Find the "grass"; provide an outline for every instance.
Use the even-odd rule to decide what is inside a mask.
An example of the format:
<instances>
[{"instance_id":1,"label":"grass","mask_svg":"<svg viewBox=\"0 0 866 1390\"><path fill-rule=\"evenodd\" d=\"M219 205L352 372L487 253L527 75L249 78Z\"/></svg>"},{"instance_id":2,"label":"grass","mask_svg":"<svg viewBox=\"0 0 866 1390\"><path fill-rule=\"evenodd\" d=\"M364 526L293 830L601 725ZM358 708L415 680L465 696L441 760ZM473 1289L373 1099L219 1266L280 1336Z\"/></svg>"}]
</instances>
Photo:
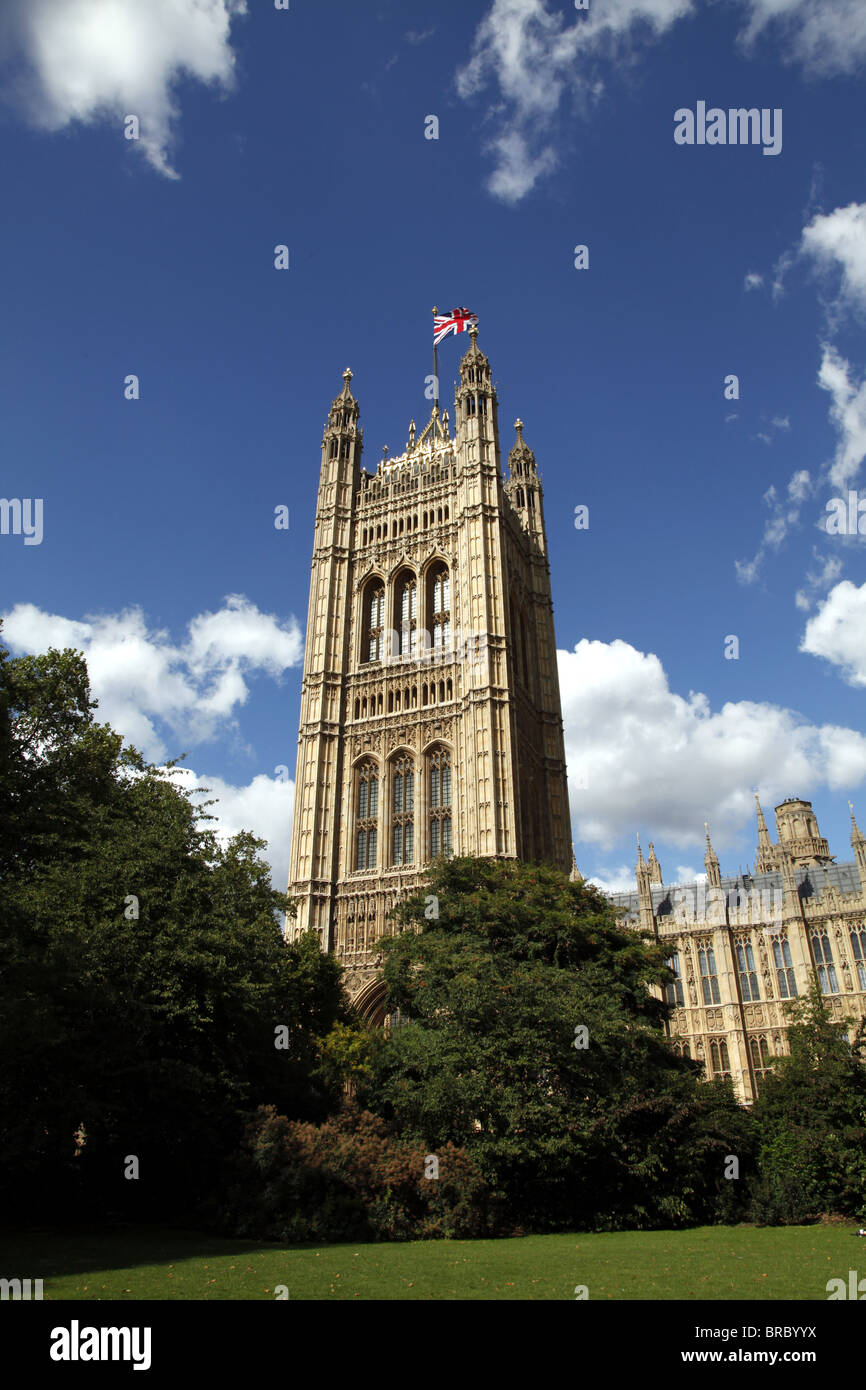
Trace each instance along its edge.
<instances>
[{"instance_id":1,"label":"grass","mask_svg":"<svg viewBox=\"0 0 866 1390\"><path fill-rule=\"evenodd\" d=\"M826 1282L865 1262L863 1249L852 1238L854 1224L775 1228L707 1227L683 1231L529 1236L518 1239L281 1247L168 1229L128 1228L79 1232L5 1232L0 1239L0 1277L43 1278L45 1300L273 1300L277 1285L285 1285L293 1300L573 1300L576 1285L587 1285L589 1300L827 1300Z\"/></svg>"}]
</instances>

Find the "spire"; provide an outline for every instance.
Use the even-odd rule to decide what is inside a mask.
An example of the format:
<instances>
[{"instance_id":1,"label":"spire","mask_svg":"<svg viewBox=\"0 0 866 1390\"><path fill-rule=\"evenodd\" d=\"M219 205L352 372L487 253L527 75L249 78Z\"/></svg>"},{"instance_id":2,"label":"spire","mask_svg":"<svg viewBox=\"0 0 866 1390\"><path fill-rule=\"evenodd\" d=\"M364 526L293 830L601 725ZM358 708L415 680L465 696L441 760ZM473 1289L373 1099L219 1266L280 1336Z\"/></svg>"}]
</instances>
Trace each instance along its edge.
<instances>
[{"instance_id":1,"label":"spire","mask_svg":"<svg viewBox=\"0 0 866 1390\"><path fill-rule=\"evenodd\" d=\"M856 851L858 845L866 845L866 838L860 830L856 821L854 812L853 803L849 801L849 806L851 818L852 826L851 842L852 848Z\"/></svg>"},{"instance_id":2,"label":"spire","mask_svg":"<svg viewBox=\"0 0 866 1390\"><path fill-rule=\"evenodd\" d=\"M706 842L706 850L704 860L708 887L721 888L720 863L711 843L708 823L705 822Z\"/></svg>"},{"instance_id":3,"label":"spire","mask_svg":"<svg viewBox=\"0 0 866 1390\"><path fill-rule=\"evenodd\" d=\"M650 882L654 882L660 885L663 883L660 864L656 856L653 843L649 841L649 848L648 867L650 874Z\"/></svg>"},{"instance_id":4,"label":"spire","mask_svg":"<svg viewBox=\"0 0 866 1390\"><path fill-rule=\"evenodd\" d=\"M510 478L526 479L536 476L537 472L535 457L533 452L526 444L523 437L523 422L519 418L515 421L516 441L510 452L508 460L509 466Z\"/></svg>"},{"instance_id":5,"label":"spire","mask_svg":"<svg viewBox=\"0 0 866 1390\"><path fill-rule=\"evenodd\" d=\"M638 850L638 860L636 868L636 876L641 930L655 931L655 919L652 902L651 884L652 880L650 867L644 862L639 834L637 838Z\"/></svg>"},{"instance_id":6,"label":"spire","mask_svg":"<svg viewBox=\"0 0 866 1390\"><path fill-rule=\"evenodd\" d=\"M755 865L756 875L771 872L778 867L778 856L776 848L772 843L759 799L758 791L754 790L754 794L757 810L758 832L758 844Z\"/></svg>"}]
</instances>

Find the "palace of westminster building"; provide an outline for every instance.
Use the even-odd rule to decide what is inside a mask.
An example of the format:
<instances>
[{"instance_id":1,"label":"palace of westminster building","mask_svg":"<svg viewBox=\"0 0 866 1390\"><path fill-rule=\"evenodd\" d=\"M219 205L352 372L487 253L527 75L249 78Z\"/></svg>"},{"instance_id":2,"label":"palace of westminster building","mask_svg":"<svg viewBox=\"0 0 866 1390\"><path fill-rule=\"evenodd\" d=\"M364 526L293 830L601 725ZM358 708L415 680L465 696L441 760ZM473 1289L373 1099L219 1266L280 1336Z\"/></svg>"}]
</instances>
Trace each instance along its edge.
<instances>
[{"instance_id":1,"label":"palace of westminster building","mask_svg":"<svg viewBox=\"0 0 866 1390\"><path fill-rule=\"evenodd\" d=\"M541 481L520 420L502 477L496 388L473 326L454 397L454 426L436 404L423 432L411 421L404 453L379 459L374 473L362 467L363 434L348 368L324 428L306 635L289 883L295 914L287 923L292 936L312 928L346 968L346 982L357 1012L376 1023L385 1020L385 992L375 948L397 901L420 888L428 862L441 853L543 860L575 875ZM854 826L855 864L834 865L808 802L789 801L777 808L778 846L772 845L759 807L759 847L754 878L723 879L707 837L707 884L666 890L652 846L648 862L639 851L636 894L611 894L623 921L669 942L676 981L669 988L673 1044L705 1064L708 1073L730 1074L741 1100L752 1100L769 1057L784 1050L784 1001L805 992L814 967L836 1018L866 1015L866 841Z\"/></svg>"}]
</instances>

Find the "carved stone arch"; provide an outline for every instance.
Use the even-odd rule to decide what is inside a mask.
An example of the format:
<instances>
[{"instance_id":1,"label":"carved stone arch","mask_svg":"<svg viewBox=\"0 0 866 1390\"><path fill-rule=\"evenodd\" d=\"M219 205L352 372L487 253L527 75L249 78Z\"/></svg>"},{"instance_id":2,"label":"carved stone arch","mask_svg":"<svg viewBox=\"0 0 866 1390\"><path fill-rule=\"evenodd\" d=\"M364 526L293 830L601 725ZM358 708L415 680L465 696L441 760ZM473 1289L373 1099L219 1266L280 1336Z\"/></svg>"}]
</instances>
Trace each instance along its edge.
<instances>
[{"instance_id":1,"label":"carved stone arch","mask_svg":"<svg viewBox=\"0 0 866 1390\"><path fill-rule=\"evenodd\" d=\"M380 1027L384 1025L387 995L387 987L384 981L380 979L374 979L362 986L351 1002L353 1011L363 1020L375 1026Z\"/></svg>"},{"instance_id":2,"label":"carved stone arch","mask_svg":"<svg viewBox=\"0 0 866 1390\"><path fill-rule=\"evenodd\" d=\"M362 589L369 579L375 576L380 577L384 585L385 580L384 575L378 565L369 561L366 567L355 579L354 590L356 594Z\"/></svg>"},{"instance_id":3,"label":"carved stone arch","mask_svg":"<svg viewBox=\"0 0 866 1390\"><path fill-rule=\"evenodd\" d=\"M382 758L380 753L374 751L369 748L362 748L352 759L350 765L353 771L364 762L368 760L372 761L378 765L381 775L381 768Z\"/></svg>"},{"instance_id":4,"label":"carved stone arch","mask_svg":"<svg viewBox=\"0 0 866 1390\"><path fill-rule=\"evenodd\" d=\"M451 573L456 567L456 562L437 547L419 564L419 577L426 581L430 569L435 565L440 563L446 565Z\"/></svg>"}]
</instances>

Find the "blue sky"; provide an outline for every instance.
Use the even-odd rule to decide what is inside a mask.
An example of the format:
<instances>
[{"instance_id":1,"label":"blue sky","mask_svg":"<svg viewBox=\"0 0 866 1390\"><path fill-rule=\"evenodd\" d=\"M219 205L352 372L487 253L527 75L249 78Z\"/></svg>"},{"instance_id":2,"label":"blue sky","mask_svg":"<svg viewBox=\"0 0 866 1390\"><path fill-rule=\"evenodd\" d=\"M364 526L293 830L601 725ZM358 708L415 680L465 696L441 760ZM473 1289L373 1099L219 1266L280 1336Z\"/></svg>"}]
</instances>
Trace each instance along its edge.
<instances>
[{"instance_id":1,"label":"blue sky","mask_svg":"<svg viewBox=\"0 0 866 1390\"><path fill-rule=\"evenodd\" d=\"M431 306L470 305L498 384L503 449L519 414L544 484L576 854L582 871L615 888L631 884L636 831L654 841L667 882L701 870L706 818L726 873L754 859L753 787L760 787L766 811L788 794L810 797L838 858L849 858L847 798L866 811L866 589L862 535L827 534L827 503L860 488L866 447L866 125L863 120L866 6L853 0L595 0L587 13L562 0L449 0L433 7L404 0L291 0L290 9L228 0L12 0L0 18L3 306L3 496L43 500L42 543L0 534L0 609L13 653L73 644L86 652L101 713L156 761L187 752L188 777L215 789L225 830L247 825L267 838L276 882L285 882L314 512L323 419L349 364L365 430L367 467L404 446L409 418L427 419ZM676 111L781 110L782 147L675 143ZM439 353L444 398L449 397L464 339L447 339ZM289 246L290 269L274 269L275 245ZM290 507L288 532L272 525L279 504ZM574 529L574 508L589 506L589 529ZM127 375L139 377L140 399L124 399ZM589 268L575 270L575 246L589 247ZM139 140L123 138L128 115L138 115ZM736 374L740 398L725 399L725 377Z\"/></svg>"}]
</instances>

